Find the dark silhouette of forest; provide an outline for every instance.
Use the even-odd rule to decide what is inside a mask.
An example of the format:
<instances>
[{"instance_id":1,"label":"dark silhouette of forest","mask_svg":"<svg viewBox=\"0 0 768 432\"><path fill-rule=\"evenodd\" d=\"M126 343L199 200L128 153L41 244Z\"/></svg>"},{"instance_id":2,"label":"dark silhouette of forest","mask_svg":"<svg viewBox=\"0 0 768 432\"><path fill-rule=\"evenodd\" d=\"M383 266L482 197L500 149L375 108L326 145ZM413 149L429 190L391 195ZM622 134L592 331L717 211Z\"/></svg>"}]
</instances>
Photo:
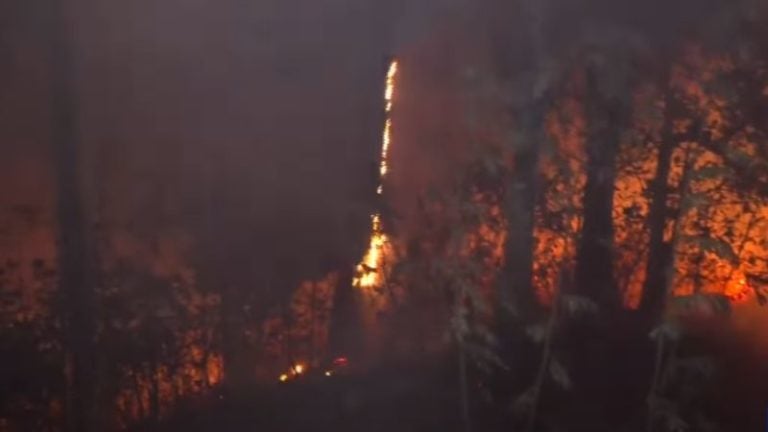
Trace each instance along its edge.
<instances>
[{"instance_id":1,"label":"dark silhouette of forest","mask_svg":"<svg viewBox=\"0 0 768 432\"><path fill-rule=\"evenodd\" d=\"M0 432L31 431L393 430L726 432L760 430L768 405L768 311L768 64L768 6L757 0L543 0L315 1L140 1L46 0L23 2L0 0L0 342Z\"/></svg>"}]
</instances>

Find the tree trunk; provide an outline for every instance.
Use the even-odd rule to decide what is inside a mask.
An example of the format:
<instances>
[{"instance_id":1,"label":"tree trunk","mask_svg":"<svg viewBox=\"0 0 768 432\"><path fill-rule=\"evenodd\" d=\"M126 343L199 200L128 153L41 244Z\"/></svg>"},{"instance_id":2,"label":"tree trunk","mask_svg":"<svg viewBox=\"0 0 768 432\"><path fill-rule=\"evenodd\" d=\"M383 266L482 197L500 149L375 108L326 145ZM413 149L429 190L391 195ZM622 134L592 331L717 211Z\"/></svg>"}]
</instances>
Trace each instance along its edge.
<instances>
[{"instance_id":1,"label":"tree trunk","mask_svg":"<svg viewBox=\"0 0 768 432\"><path fill-rule=\"evenodd\" d=\"M648 258L646 266L646 274L640 307L643 314L649 317L658 317L662 310L667 288L666 274L668 261L671 254L669 243L664 241L664 233L668 217L667 203L669 190L668 181L671 166L671 157L676 144L673 132L673 99L668 78L664 84L665 94L665 109L661 140L658 153L656 174L650 187L651 193L651 203L648 220L649 228L649 237Z\"/></svg>"},{"instance_id":2,"label":"tree trunk","mask_svg":"<svg viewBox=\"0 0 768 432\"><path fill-rule=\"evenodd\" d=\"M160 370L158 361L154 352L150 364L149 370L150 376L149 375L150 390L150 417L149 422L151 423L153 431L159 428L161 414L160 409L161 398L160 393Z\"/></svg>"},{"instance_id":3,"label":"tree trunk","mask_svg":"<svg viewBox=\"0 0 768 432\"><path fill-rule=\"evenodd\" d=\"M228 390L236 392L248 383L253 377L251 373L254 359L249 356L248 347L245 335L247 324L247 308L253 306L248 292L243 286L265 288L268 281L263 280L265 266L261 262L253 263L251 253L248 249L250 239L239 230L244 228L243 220L232 213L220 210L242 207L243 203L236 194L238 180L234 173L227 169L229 162L223 152L215 151L209 155L209 160L204 173L205 177L204 202L205 210L203 230L201 234L205 248L201 265L203 285L219 290L221 301L221 312L219 326L224 373L223 380ZM251 276L255 275L263 279L257 281Z\"/></svg>"},{"instance_id":4,"label":"tree trunk","mask_svg":"<svg viewBox=\"0 0 768 432\"><path fill-rule=\"evenodd\" d=\"M461 341L457 344L458 366L459 388L460 397L461 415L464 432L472 432L473 428L472 423L470 406L469 383L466 348L464 343Z\"/></svg>"},{"instance_id":5,"label":"tree trunk","mask_svg":"<svg viewBox=\"0 0 768 432\"><path fill-rule=\"evenodd\" d=\"M587 141L587 178L583 200L583 225L578 248L575 289L582 295L591 298L605 311L614 310L622 305L613 274L613 241L614 237L613 210L616 170L616 156L620 143L621 131L626 119L626 109L620 101L613 102L603 95L597 87L598 76L590 69L587 79L587 93L585 97L589 126Z\"/></svg>"},{"instance_id":6,"label":"tree trunk","mask_svg":"<svg viewBox=\"0 0 768 432\"><path fill-rule=\"evenodd\" d=\"M70 352L72 361L68 376L68 391L66 428L72 432L87 432L95 430L93 409L96 384L95 337L95 292L89 258L93 252L87 242L87 225L81 188L77 106L74 74L64 4L62 0L53 0L49 10L51 47L51 119L52 123L51 132L56 175L58 234L59 285L65 324L65 346Z\"/></svg>"},{"instance_id":7,"label":"tree trunk","mask_svg":"<svg viewBox=\"0 0 768 432\"><path fill-rule=\"evenodd\" d=\"M358 295L352 283L352 271L341 271L335 292L329 332L329 348L331 356L347 356L357 358L365 354L363 336L363 322L360 310ZM350 267L341 265L340 269Z\"/></svg>"},{"instance_id":8,"label":"tree trunk","mask_svg":"<svg viewBox=\"0 0 768 432\"><path fill-rule=\"evenodd\" d=\"M508 234L504 247L505 264L500 276L499 298L504 302L512 305L519 310L528 313L535 314L539 306L532 283L534 252L534 216L537 199L537 192L539 151L534 139L525 148L515 154L514 170L507 184L504 200L504 212L507 220ZM532 114L523 127L540 128L543 121L543 113Z\"/></svg>"},{"instance_id":9,"label":"tree trunk","mask_svg":"<svg viewBox=\"0 0 768 432\"><path fill-rule=\"evenodd\" d=\"M525 97L516 103L512 110L521 141L513 143L513 170L506 183L503 208L507 223L507 237L504 248L505 264L499 279L498 294L501 304L507 304L529 317L537 315L541 309L533 287L534 217L538 193L540 147L544 137L544 121L552 89L535 86L544 70L546 53L543 29L544 19L544 1L526 1L524 13L520 14L516 6L510 3L482 2L481 6L488 20L490 42L494 48L494 60L499 80L524 93ZM517 64L520 58L528 59L529 63ZM509 25L514 21L519 25Z\"/></svg>"},{"instance_id":10,"label":"tree trunk","mask_svg":"<svg viewBox=\"0 0 768 432\"><path fill-rule=\"evenodd\" d=\"M253 360L249 355L245 338L245 332L246 326L243 308L244 304L241 300L242 296L238 286L228 282L223 291L222 300L222 343L225 373L225 384L231 389L243 388L252 378L249 367Z\"/></svg>"}]
</instances>

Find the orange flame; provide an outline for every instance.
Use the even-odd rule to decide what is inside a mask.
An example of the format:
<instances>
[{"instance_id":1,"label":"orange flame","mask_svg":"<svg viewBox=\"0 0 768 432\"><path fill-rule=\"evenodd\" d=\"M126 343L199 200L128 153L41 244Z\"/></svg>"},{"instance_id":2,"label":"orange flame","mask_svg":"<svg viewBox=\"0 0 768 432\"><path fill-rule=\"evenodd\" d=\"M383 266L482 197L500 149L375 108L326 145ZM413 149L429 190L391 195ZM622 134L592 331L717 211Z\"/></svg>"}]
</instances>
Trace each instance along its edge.
<instances>
[{"instance_id":1,"label":"orange flame","mask_svg":"<svg viewBox=\"0 0 768 432\"><path fill-rule=\"evenodd\" d=\"M388 172L388 154L391 141L392 122L390 115L392 111L396 82L396 78L398 70L398 63L395 59L390 65L387 75L385 91L384 97L385 103L386 120L382 138L382 148L380 162L380 183L376 191L380 196L383 192L383 181Z\"/></svg>"},{"instance_id":2,"label":"orange flame","mask_svg":"<svg viewBox=\"0 0 768 432\"><path fill-rule=\"evenodd\" d=\"M380 285L383 277L383 263L389 244L389 239L383 231L380 214L373 214L372 219L372 232L369 247L362 261L357 267L353 284L361 288L376 287ZM392 126L391 114L393 107L396 85L396 79L399 66L395 59L390 65L387 73L384 97L386 118L382 138L382 147L379 168L379 183L376 194L382 195L383 191L383 182L389 170L388 163L388 153L391 142Z\"/></svg>"},{"instance_id":3,"label":"orange flame","mask_svg":"<svg viewBox=\"0 0 768 432\"><path fill-rule=\"evenodd\" d=\"M385 253L384 252L388 244L388 238L381 228L380 216L377 214L372 216L372 233L368 250L363 259L357 268L357 275L353 282L355 286L364 287L373 287L378 286L381 280L380 275L381 266L383 263Z\"/></svg>"}]
</instances>

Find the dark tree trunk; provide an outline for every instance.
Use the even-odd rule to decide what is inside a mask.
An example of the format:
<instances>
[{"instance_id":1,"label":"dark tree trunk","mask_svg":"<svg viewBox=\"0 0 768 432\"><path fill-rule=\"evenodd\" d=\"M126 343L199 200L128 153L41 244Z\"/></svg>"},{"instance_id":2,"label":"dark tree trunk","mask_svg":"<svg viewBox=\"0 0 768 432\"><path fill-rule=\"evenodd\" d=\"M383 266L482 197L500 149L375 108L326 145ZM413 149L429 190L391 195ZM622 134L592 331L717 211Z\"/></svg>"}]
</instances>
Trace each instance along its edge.
<instances>
[{"instance_id":1,"label":"dark tree trunk","mask_svg":"<svg viewBox=\"0 0 768 432\"><path fill-rule=\"evenodd\" d=\"M540 148L544 138L544 121L552 92L552 88L539 88L533 83L538 83L544 70L546 53L543 30L544 22L541 2L525 2L523 14L514 3L484 1L479 6L488 23L488 36L492 47L497 77L504 85L511 84L513 91L526 96L513 104L512 113L522 140L512 143L515 147L512 152L514 166L510 177L506 180L503 205L504 214L507 220L507 238L504 249L505 263L499 279L498 296L502 304L510 305L521 313L524 320L538 314L541 308L533 286L534 218L538 193Z\"/></svg>"},{"instance_id":2,"label":"dark tree trunk","mask_svg":"<svg viewBox=\"0 0 768 432\"><path fill-rule=\"evenodd\" d=\"M241 212L222 211L222 209L244 208L244 203L241 197L237 195L238 180L234 172L227 169L229 162L223 152L211 152L205 173L204 218L203 229L201 233L205 249L200 266L203 271L203 286L219 291L221 300L221 313L218 330L220 338L224 372L224 384L229 391L237 392L249 383L253 378L252 372L253 358L249 356L248 347L245 332L249 323L246 312L255 312L250 309L252 299L244 288L248 286L257 288L260 295L267 286L264 276L265 265L254 265L250 248L249 238ZM265 303L269 300L264 297L257 299ZM253 278L254 274L262 280Z\"/></svg>"},{"instance_id":3,"label":"dark tree trunk","mask_svg":"<svg viewBox=\"0 0 768 432\"><path fill-rule=\"evenodd\" d=\"M225 383L229 389L240 389L247 385L253 378L250 368L253 360L250 356L245 337L246 326L243 309L245 304L242 300L242 294L238 286L231 282L225 281L226 285L222 292L222 350L225 372Z\"/></svg>"},{"instance_id":4,"label":"dark tree trunk","mask_svg":"<svg viewBox=\"0 0 768 432\"><path fill-rule=\"evenodd\" d=\"M333 309L330 322L329 339L329 348L331 356L346 356L357 358L365 355L363 336L363 324L359 301L359 295L352 283L352 271L341 271L338 284L334 293ZM342 269L349 267L341 265Z\"/></svg>"},{"instance_id":5,"label":"dark tree trunk","mask_svg":"<svg viewBox=\"0 0 768 432\"><path fill-rule=\"evenodd\" d=\"M157 354L153 353L150 363L149 372L151 374L149 378L150 386L150 421L153 430L158 430L161 417L160 406L161 402L160 387L160 371L159 362L157 359Z\"/></svg>"},{"instance_id":6,"label":"dark tree trunk","mask_svg":"<svg viewBox=\"0 0 768 432\"><path fill-rule=\"evenodd\" d=\"M667 288L666 276L669 259L671 255L670 244L664 241L664 233L668 218L668 209L667 204L669 192L668 180L671 166L671 157L676 144L673 132L673 98L668 80L664 83L665 93L665 109L661 140L658 153L656 174L650 187L651 193L651 203L648 220L649 228L649 237L648 258L646 266L646 274L640 308L644 315L651 318L657 318L662 310Z\"/></svg>"},{"instance_id":7,"label":"dark tree trunk","mask_svg":"<svg viewBox=\"0 0 768 432\"><path fill-rule=\"evenodd\" d=\"M625 106L619 101L611 100L602 94L598 88L597 77L593 71L588 71L586 100L589 129L587 140L587 177L583 200L583 225L577 252L576 283L575 287L578 293L592 299L606 312L620 307L621 300L613 274L613 241L614 237L613 210L616 170L616 157L620 141L621 132L627 118Z\"/></svg>"},{"instance_id":8,"label":"dark tree trunk","mask_svg":"<svg viewBox=\"0 0 768 432\"><path fill-rule=\"evenodd\" d=\"M570 320L562 338L566 344L564 350L571 354L570 366L573 380L577 384L574 389L574 398L585 401L602 412L614 415L625 407L617 406L613 389L624 384L624 377L633 375L614 373L619 370L612 362L613 356L619 351L624 356L623 347L620 343L630 336L626 326L620 326L622 330L617 337L615 323L627 322L622 310L622 299L613 272L614 223L613 214L617 156L623 131L629 117L629 106L618 97L612 97L600 88L600 77L592 67L586 71L586 85L584 99L588 131L586 138L586 183L583 198L583 223L577 246L576 265L572 289L576 294L590 299L598 305L599 311L596 316ZM588 424L604 422L605 418L588 414L578 421ZM606 67L605 74L614 73Z\"/></svg>"},{"instance_id":9,"label":"dark tree trunk","mask_svg":"<svg viewBox=\"0 0 768 432\"><path fill-rule=\"evenodd\" d=\"M52 124L51 131L57 186L59 286L65 325L65 346L70 351L71 364L68 372L67 429L72 432L87 432L95 430L94 410L96 381L95 328L95 292L89 258L93 252L89 245L80 174L79 138L78 134L77 97L71 51L63 1L53 0L48 11L50 19L49 25L51 41L51 117Z\"/></svg>"},{"instance_id":10,"label":"dark tree trunk","mask_svg":"<svg viewBox=\"0 0 768 432\"><path fill-rule=\"evenodd\" d=\"M534 139L528 146L516 153L512 175L507 184L504 200L504 212L507 219L508 235L504 248L505 264L500 276L499 299L512 305L519 310L533 315L538 311L539 305L533 286L534 217L537 199L537 187L539 172L539 150ZM532 114L523 128L540 129L543 122L543 111L536 114Z\"/></svg>"}]
</instances>

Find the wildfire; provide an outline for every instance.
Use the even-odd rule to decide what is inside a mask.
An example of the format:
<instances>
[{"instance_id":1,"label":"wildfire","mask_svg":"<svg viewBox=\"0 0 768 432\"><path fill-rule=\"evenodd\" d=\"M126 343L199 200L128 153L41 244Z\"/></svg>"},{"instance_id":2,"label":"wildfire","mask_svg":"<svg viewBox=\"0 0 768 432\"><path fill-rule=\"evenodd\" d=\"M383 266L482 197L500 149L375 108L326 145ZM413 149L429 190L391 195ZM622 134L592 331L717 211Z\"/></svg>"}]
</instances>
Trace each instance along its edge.
<instances>
[{"instance_id":1,"label":"wildfire","mask_svg":"<svg viewBox=\"0 0 768 432\"><path fill-rule=\"evenodd\" d=\"M377 286L380 281L379 272L384 256L384 251L388 242L388 238L381 228L380 216L377 214L372 216L372 233L368 250L362 262L357 268L357 275L354 280L354 285L362 287L372 287Z\"/></svg>"},{"instance_id":2,"label":"wildfire","mask_svg":"<svg viewBox=\"0 0 768 432\"><path fill-rule=\"evenodd\" d=\"M394 95L396 84L396 78L398 70L398 61L393 61L390 65L387 75L384 97L385 101L385 110L386 116L385 125L382 138L382 146L380 162L380 182L376 192L380 195L383 193L383 181L388 171L388 153L391 141L392 121L390 116L392 111L393 105Z\"/></svg>"},{"instance_id":3,"label":"wildfire","mask_svg":"<svg viewBox=\"0 0 768 432\"><path fill-rule=\"evenodd\" d=\"M306 372L306 368L304 364L298 363L291 367L289 371L280 375L278 379L281 382L286 382L292 379L294 379Z\"/></svg>"},{"instance_id":4,"label":"wildfire","mask_svg":"<svg viewBox=\"0 0 768 432\"><path fill-rule=\"evenodd\" d=\"M357 274L353 282L356 287L374 287L379 285L381 281L381 270L385 254L389 241L381 226L381 216L375 213L372 217L372 229L369 247L362 261L357 267ZM391 142L392 126L391 114L393 107L396 85L396 79L399 66L397 60L391 62L387 73L385 90L384 95L386 119L382 136L382 146L379 169L379 183L376 194L382 195L383 191L383 182L388 172L388 153Z\"/></svg>"},{"instance_id":5,"label":"wildfire","mask_svg":"<svg viewBox=\"0 0 768 432\"><path fill-rule=\"evenodd\" d=\"M725 290L725 294L733 303L737 303L745 301L749 298L752 291L752 288L748 285L746 277L741 277L734 283L728 285Z\"/></svg>"},{"instance_id":6,"label":"wildfire","mask_svg":"<svg viewBox=\"0 0 768 432\"><path fill-rule=\"evenodd\" d=\"M387 75L387 78L385 92L386 110L388 114L392 108L392 103L394 95L395 85L395 81L399 66L397 61L395 59L390 65Z\"/></svg>"}]
</instances>

